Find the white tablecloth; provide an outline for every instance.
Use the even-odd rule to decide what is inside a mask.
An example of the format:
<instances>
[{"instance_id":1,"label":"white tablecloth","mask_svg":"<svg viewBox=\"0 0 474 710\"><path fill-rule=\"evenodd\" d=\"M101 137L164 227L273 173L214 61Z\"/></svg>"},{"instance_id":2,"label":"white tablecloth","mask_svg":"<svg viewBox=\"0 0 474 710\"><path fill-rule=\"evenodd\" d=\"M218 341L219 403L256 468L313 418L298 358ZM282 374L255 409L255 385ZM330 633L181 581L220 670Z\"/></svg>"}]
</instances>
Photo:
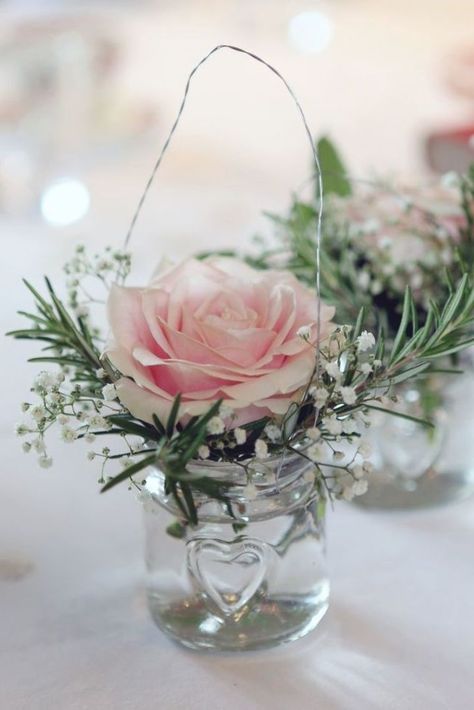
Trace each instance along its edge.
<instances>
[{"instance_id":1,"label":"white tablecloth","mask_svg":"<svg viewBox=\"0 0 474 710\"><path fill-rule=\"evenodd\" d=\"M0 708L7 710L176 710L189 707L198 710L286 710L294 706L306 710L469 710L473 704L474 613L473 606L474 579L473 562L474 500L431 511L373 514L342 504L329 517L329 553L332 583L331 607L318 629L304 640L275 650L238 655L206 655L179 650L156 629L148 616L143 593L142 539L141 515L138 502L125 488L100 496L97 491L95 468L75 446L54 445L55 467L46 471L38 468L30 455L23 454L11 431L17 418L18 403L25 398L34 367L23 362L28 349L22 342L2 342L2 405L0 409L1 463L0 490ZM9 226L9 258L3 261L1 278L4 289L0 325L2 331L19 323L13 309L29 305L28 295L18 286L21 272L35 280L46 271L54 272L68 248L57 234L41 232L36 225L17 226Z\"/></svg>"}]
</instances>

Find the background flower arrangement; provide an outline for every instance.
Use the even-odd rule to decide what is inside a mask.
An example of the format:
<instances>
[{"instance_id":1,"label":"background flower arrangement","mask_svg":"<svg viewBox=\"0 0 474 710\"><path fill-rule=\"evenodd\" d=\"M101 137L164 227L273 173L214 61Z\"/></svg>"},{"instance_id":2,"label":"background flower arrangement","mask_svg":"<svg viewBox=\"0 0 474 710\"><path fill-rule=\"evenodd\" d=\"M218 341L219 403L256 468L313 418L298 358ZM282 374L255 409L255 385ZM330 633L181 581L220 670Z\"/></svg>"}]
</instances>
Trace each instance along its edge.
<instances>
[{"instance_id":1,"label":"background flower arrangement","mask_svg":"<svg viewBox=\"0 0 474 710\"><path fill-rule=\"evenodd\" d=\"M474 260L474 165L466 175L450 173L435 183L405 186L389 180L353 180L344 166L336 149L328 139L322 138L318 143L318 151L323 174L326 199L321 260L321 293L324 300L335 306L339 320L350 322L356 318L361 306L366 308L366 323L375 328L383 327L386 338L393 339L396 334L405 296L406 286L410 287L418 322L425 323L431 303L446 300L460 281L464 273L471 273ZM306 201L295 196L286 216L267 214L275 226L273 243L258 239L257 255L246 258L257 267L268 268L276 264L293 272L302 282L313 283L315 260L312 238L317 212L317 199Z\"/></svg>"}]
</instances>

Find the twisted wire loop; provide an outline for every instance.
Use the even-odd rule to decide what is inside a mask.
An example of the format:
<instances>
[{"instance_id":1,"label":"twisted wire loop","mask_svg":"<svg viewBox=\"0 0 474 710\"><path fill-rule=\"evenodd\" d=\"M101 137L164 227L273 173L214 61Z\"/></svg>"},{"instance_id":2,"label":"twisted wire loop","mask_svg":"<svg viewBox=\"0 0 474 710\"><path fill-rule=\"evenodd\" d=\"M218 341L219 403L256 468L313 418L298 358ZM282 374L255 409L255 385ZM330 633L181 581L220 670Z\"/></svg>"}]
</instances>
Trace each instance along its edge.
<instances>
[{"instance_id":1,"label":"twisted wire loop","mask_svg":"<svg viewBox=\"0 0 474 710\"><path fill-rule=\"evenodd\" d=\"M124 247L128 247L138 219L157 172L161 165L164 156L168 149L183 114L192 81L201 66L210 59L212 55L222 50L229 50L246 56L263 65L281 81L294 102L302 121L311 150L311 154L317 183L318 198L318 208L315 233L316 265L315 281L317 302L317 332L315 345L316 357L315 375L317 381L319 380L320 358L320 339L321 317L320 286L320 260L323 208L323 178L318 155L305 114L299 101L290 85L280 72L272 65L257 55L240 47L227 44L221 44L216 46L203 57L194 67L188 76L180 106L178 112L154 165L136 208L126 235ZM279 472L285 459L285 450L281 458Z\"/></svg>"}]
</instances>

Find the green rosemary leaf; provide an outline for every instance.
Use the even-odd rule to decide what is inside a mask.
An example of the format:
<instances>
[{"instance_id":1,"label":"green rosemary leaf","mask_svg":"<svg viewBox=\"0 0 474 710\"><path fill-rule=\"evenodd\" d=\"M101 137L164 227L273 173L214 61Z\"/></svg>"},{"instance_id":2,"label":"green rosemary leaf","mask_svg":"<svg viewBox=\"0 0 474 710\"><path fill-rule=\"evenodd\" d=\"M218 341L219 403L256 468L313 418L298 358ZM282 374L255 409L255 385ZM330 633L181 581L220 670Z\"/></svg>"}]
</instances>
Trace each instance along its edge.
<instances>
[{"instance_id":1,"label":"green rosemary leaf","mask_svg":"<svg viewBox=\"0 0 474 710\"><path fill-rule=\"evenodd\" d=\"M435 426L433 422L400 412L396 410L393 410L382 407L381 406L371 405L364 401L364 407L367 407L369 409L380 411L394 416L408 420L426 427L434 428Z\"/></svg>"},{"instance_id":2,"label":"green rosemary leaf","mask_svg":"<svg viewBox=\"0 0 474 710\"><path fill-rule=\"evenodd\" d=\"M333 144L327 137L323 136L317 141L317 151L323 179L324 192L326 195L331 193L342 197L351 195L352 191L351 184L346 175L346 171L338 151Z\"/></svg>"},{"instance_id":3,"label":"green rosemary leaf","mask_svg":"<svg viewBox=\"0 0 474 710\"><path fill-rule=\"evenodd\" d=\"M169 536L179 539L184 539L186 535L186 527L180 522L176 520L176 521L167 526L166 531Z\"/></svg>"},{"instance_id":4,"label":"green rosemary leaf","mask_svg":"<svg viewBox=\"0 0 474 710\"><path fill-rule=\"evenodd\" d=\"M54 312L51 306L39 293L26 279L22 279L25 285L35 298L38 309L40 310L47 319L54 316Z\"/></svg>"},{"instance_id":5,"label":"green rosemary leaf","mask_svg":"<svg viewBox=\"0 0 474 710\"><path fill-rule=\"evenodd\" d=\"M362 306L359 311L354 329L352 336L354 342L356 339L360 334L362 330L363 325L365 318L365 308Z\"/></svg>"},{"instance_id":6,"label":"green rosemary leaf","mask_svg":"<svg viewBox=\"0 0 474 710\"><path fill-rule=\"evenodd\" d=\"M52 363L66 365L70 365L75 366L83 369L86 365L85 361L71 356L37 356L37 357L28 358L28 362L33 362Z\"/></svg>"},{"instance_id":7,"label":"green rosemary leaf","mask_svg":"<svg viewBox=\"0 0 474 710\"><path fill-rule=\"evenodd\" d=\"M169 488L170 492L174 499L177 505L184 517L187 522L189 520L189 516L188 511L180 497L179 492L177 486L177 481L172 479L169 482Z\"/></svg>"},{"instance_id":8,"label":"green rosemary leaf","mask_svg":"<svg viewBox=\"0 0 474 710\"><path fill-rule=\"evenodd\" d=\"M198 418L198 419L193 425L189 427L183 435L183 440L188 441L189 439L194 440L190 447L187 449L185 457L187 461L192 457L199 447L207 431L207 425L211 418L217 415L222 404L222 399L215 402L208 411L208 412Z\"/></svg>"},{"instance_id":9,"label":"green rosemary leaf","mask_svg":"<svg viewBox=\"0 0 474 710\"><path fill-rule=\"evenodd\" d=\"M179 486L183 494L188 510L188 515L190 523L194 526L197 525L198 519L196 506L194 500L192 493L191 487L185 482L182 479L179 483Z\"/></svg>"},{"instance_id":10,"label":"green rosemary leaf","mask_svg":"<svg viewBox=\"0 0 474 710\"><path fill-rule=\"evenodd\" d=\"M140 471L155 463L156 459L155 453L152 454L145 457L140 461L128 467L119 474L107 482L101 489L101 493L105 492L116 486L118 484L130 478Z\"/></svg>"},{"instance_id":11,"label":"green rosemary leaf","mask_svg":"<svg viewBox=\"0 0 474 710\"><path fill-rule=\"evenodd\" d=\"M160 436L165 437L166 435L166 430L165 428L156 414L153 414L152 417L154 425L160 435Z\"/></svg>"},{"instance_id":12,"label":"green rosemary leaf","mask_svg":"<svg viewBox=\"0 0 474 710\"><path fill-rule=\"evenodd\" d=\"M399 372L391 376L384 380L378 381L376 382L377 387L388 387L392 385L399 384L409 379L413 379L430 367L430 363L428 359L423 361L415 360L414 363Z\"/></svg>"},{"instance_id":13,"label":"green rosemary leaf","mask_svg":"<svg viewBox=\"0 0 474 710\"><path fill-rule=\"evenodd\" d=\"M156 442L160 442L162 440L162 436L152 426L121 414L114 414L112 415L107 415L105 418L110 422L125 432L129 434L144 438L145 440L150 439Z\"/></svg>"},{"instance_id":14,"label":"green rosemary leaf","mask_svg":"<svg viewBox=\"0 0 474 710\"><path fill-rule=\"evenodd\" d=\"M399 351L403 345L403 341L413 308L413 304L410 287L408 285L405 290L404 300L402 314L398 329L391 351L390 363L394 362Z\"/></svg>"},{"instance_id":15,"label":"green rosemary leaf","mask_svg":"<svg viewBox=\"0 0 474 710\"><path fill-rule=\"evenodd\" d=\"M166 426L166 433L169 439L173 434L175 426L178 413L181 400L181 395L182 394L178 393L174 400L169 416Z\"/></svg>"}]
</instances>

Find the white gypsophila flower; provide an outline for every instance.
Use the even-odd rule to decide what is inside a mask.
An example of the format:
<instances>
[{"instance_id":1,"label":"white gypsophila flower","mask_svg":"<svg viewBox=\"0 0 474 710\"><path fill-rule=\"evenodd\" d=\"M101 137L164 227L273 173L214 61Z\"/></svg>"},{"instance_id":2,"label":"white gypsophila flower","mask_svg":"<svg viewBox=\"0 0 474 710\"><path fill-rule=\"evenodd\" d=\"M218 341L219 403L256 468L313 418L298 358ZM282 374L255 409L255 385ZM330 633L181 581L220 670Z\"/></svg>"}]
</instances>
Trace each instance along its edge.
<instances>
[{"instance_id":1,"label":"white gypsophila flower","mask_svg":"<svg viewBox=\"0 0 474 710\"><path fill-rule=\"evenodd\" d=\"M341 377L341 371L337 360L333 360L325 364L325 370L329 376L337 380Z\"/></svg>"},{"instance_id":2,"label":"white gypsophila flower","mask_svg":"<svg viewBox=\"0 0 474 710\"><path fill-rule=\"evenodd\" d=\"M46 469L51 467L53 463L53 462L52 458L45 455L43 455L38 458L38 462L40 466L41 467Z\"/></svg>"},{"instance_id":3,"label":"white gypsophila flower","mask_svg":"<svg viewBox=\"0 0 474 710\"><path fill-rule=\"evenodd\" d=\"M329 342L328 352L331 357L337 357L340 353L341 348L338 341L334 338L335 339L331 339L330 344Z\"/></svg>"},{"instance_id":4,"label":"white gypsophila flower","mask_svg":"<svg viewBox=\"0 0 474 710\"><path fill-rule=\"evenodd\" d=\"M367 441L362 441L358 447L358 453L364 458L366 458L370 456L372 452L372 448L371 444Z\"/></svg>"},{"instance_id":5,"label":"white gypsophila flower","mask_svg":"<svg viewBox=\"0 0 474 710\"><path fill-rule=\"evenodd\" d=\"M17 424L15 428L15 433L18 437L24 436L28 433L30 433L30 430L27 425L26 425L22 423L21 424Z\"/></svg>"},{"instance_id":6,"label":"white gypsophila flower","mask_svg":"<svg viewBox=\"0 0 474 710\"><path fill-rule=\"evenodd\" d=\"M91 426L95 428L106 428L109 426L107 420L103 417L99 415L95 414L95 415L91 416L88 421L89 426Z\"/></svg>"},{"instance_id":7,"label":"white gypsophila flower","mask_svg":"<svg viewBox=\"0 0 474 710\"><path fill-rule=\"evenodd\" d=\"M26 402L25 402L21 404L21 411L24 412L28 411L29 407L30 409L30 404Z\"/></svg>"},{"instance_id":8,"label":"white gypsophila flower","mask_svg":"<svg viewBox=\"0 0 474 710\"><path fill-rule=\"evenodd\" d=\"M352 405L356 403L357 399L357 394L354 388L349 386L344 387L339 387L339 391L345 404Z\"/></svg>"},{"instance_id":9,"label":"white gypsophila flower","mask_svg":"<svg viewBox=\"0 0 474 710\"><path fill-rule=\"evenodd\" d=\"M132 459L129 457L127 456L120 459L120 466L125 469L132 464Z\"/></svg>"},{"instance_id":10,"label":"white gypsophila flower","mask_svg":"<svg viewBox=\"0 0 474 710\"><path fill-rule=\"evenodd\" d=\"M241 445L245 444L247 437L247 433L245 429L241 428L237 427L239 428L234 429L234 435L237 445Z\"/></svg>"},{"instance_id":11,"label":"white gypsophila flower","mask_svg":"<svg viewBox=\"0 0 474 710\"><path fill-rule=\"evenodd\" d=\"M32 445L36 452L41 454L45 453L46 449L44 441L42 437L38 437L38 438L32 441Z\"/></svg>"},{"instance_id":12,"label":"white gypsophila flower","mask_svg":"<svg viewBox=\"0 0 474 710\"><path fill-rule=\"evenodd\" d=\"M371 420L369 416L366 413L358 411L359 412L354 412L353 416L356 421L361 424L365 426L366 428L370 426Z\"/></svg>"},{"instance_id":13,"label":"white gypsophila flower","mask_svg":"<svg viewBox=\"0 0 474 710\"><path fill-rule=\"evenodd\" d=\"M371 363L362 363L360 367L360 369L362 373L367 375L371 373L373 368L372 367L370 364Z\"/></svg>"},{"instance_id":14,"label":"white gypsophila flower","mask_svg":"<svg viewBox=\"0 0 474 710\"><path fill-rule=\"evenodd\" d=\"M80 304L74 309L75 315L79 318L86 318L88 317L90 312L88 307L84 304Z\"/></svg>"},{"instance_id":15,"label":"white gypsophila flower","mask_svg":"<svg viewBox=\"0 0 474 710\"><path fill-rule=\"evenodd\" d=\"M304 325L298 328L297 332L296 333L297 336L303 338L301 339L308 340L311 336L311 325L307 324L309 325Z\"/></svg>"},{"instance_id":16,"label":"white gypsophila flower","mask_svg":"<svg viewBox=\"0 0 474 710\"><path fill-rule=\"evenodd\" d=\"M279 427L277 426L272 424L268 424L265 428L264 430L267 436L272 443L274 443L280 439L281 437L281 431Z\"/></svg>"},{"instance_id":17,"label":"white gypsophila flower","mask_svg":"<svg viewBox=\"0 0 474 710\"><path fill-rule=\"evenodd\" d=\"M110 270L114 267L113 266L112 262L105 258L99 258L96 263L96 267L97 271L105 271Z\"/></svg>"},{"instance_id":18,"label":"white gypsophila flower","mask_svg":"<svg viewBox=\"0 0 474 710\"><path fill-rule=\"evenodd\" d=\"M219 410L219 415L223 420L234 417L234 410L230 407L226 405L221 405L220 409Z\"/></svg>"},{"instance_id":19,"label":"white gypsophila flower","mask_svg":"<svg viewBox=\"0 0 474 710\"><path fill-rule=\"evenodd\" d=\"M225 430L225 425L223 420L219 416L214 416L208 421L207 428L208 432L212 435L217 435L222 434Z\"/></svg>"},{"instance_id":20,"label":"white gypsophila flower","mask_svg":"<svg viewBox=\"0 0 474 710\"><path fill-rule=\"evenodd\" d=\"M383 364L381 360L377 359L374 359L373 361L373 365L374 369L378 369L382 367Z\"/></svg>"},{"instance_id":21,"label":"white gypsophila flower","mask_svg":"<svg viewBox=\"0 0 474 710\"><path fill-rule=\"evenodd\" d=\"M260 459L267 458L268 456L268 447L266 443L266 442L261 439L257 439L255 443L255 447L254 448L256 457Z\"/></svg>"},{"instance_id":22,"label":"white gypsophila flower","mask_svg":"<svg viewBox=\"0 0 474 710\"><path fill-rule=\"evenodd\" d=\"M364 330L356 339L358 351L361 352L365 352L371 349L375 344L375 339L372 333L368 332L369 331Z\"/></svg>"},{"instance_id":23,"label":"white gypsophila flower","mask_svg":"<svg viewBox=\"0 0 474 710\"><path fill-rule=\"evenodd\" d=\"M345 454L344 452L337 450L335 450L332 455L334 460L336 461L340 461L344 459L346 455Z\"/></svg>"},{"instance_id":24,"label":"white gypsophila flower","mask_svg":"<svg viewBox=\"0 0 474 710\"><path fill-rule=\"evenodd\" d=\"M306 434L310 440L311 439L313 441L317 441L321 438L321 434L320 430L316 427L311 427L306 430Z\"/></svg>"},{"instance_id":25,"label":"white gypsophila flower","mask_svg":"<svg viewBox=\"0 0 474 710\"><path fill-rule=\"evenodd\" d=\"M69 421L69 417L66 415L62 414L57 417L57 420L60 425L65 425Z\"/></svg>"},{"instance_id":26,"label":"white gypsophila flower","mask_svg":"<svg viewBox=\"0 0 474 710\"><path fill-rule=\"evenodd\" d=\"M64 397L61 393L57 391L52 391L48 396L48 401L53 404L58 404L64 401Z\"/></svg>"},{"instance_id":27,"label":"white gypsophila flower","mask_svg":"<svg viewBox=\"0 0 474 710\"><path fill-rule=\"evenodd\" d=\"M362 479L365 473L364 470L361 465L356 465L352 467L351 472L354 478L355 479L357 480Z\"/></svg>"},{"instance_id":28,"label":"white gypsophila flower","mask_svg":"<svg viewBox=\"0 0 474 710\"><path fill-rule=\"evenodd\" d=\"M368 488L368 484L367 480L362 479L355 482L354 483L352 487L352 491L354 496L359 496L363 495L367 492Z\"/></svg>"},{"instance_id":29,"label":"white gypsophila flower","mask_svg":"<svg viewBox=\"0 0 474 710\"><path fill-rule=\"evenodd\" d=\"M106 377L106 373L104 369L102 368L98 368L95 373L97 378L99 379L103 379Z\"/></svg>"},{"instance_id":30,"label":"white gypsophila flower","mask_svg":"<svg viewBox=\"0 0 474 710\"><path fill-rule=\"evenodd\" d=\"M56 384L56 378L54 374L46 371L41 371L35 378L33 384L35 389L39 388L47 391Z\"/></svg>"},{"instance_id":31,"label":"white gypsophila flower","mask_svg":"<svg viewBox=\"0 0 474 710\"><path fill-rule=\"evenodd\" d=\"M45 408L41 405L35 405L35 406L31 408L30 413L33 418L37 421L40 421L46 417L46 412Z\"/></svg>"},{"instance_id":32,"label":"white gypsophila flower","mask_svg":"<svg viewBox=\"0 0 474 710\"><path fill-rule=\"evenodd\" d=\"M320 461L323 455L323 449L321 445L316 443L309 446L306 450L306 454L309 459L314 462Z\"/></svg>"},{"instance_id":33,"label":"white gypsophila flower","mask_svg":"<svg viewBox=\"0 0 474 710\"><path fill-rule=\"evenodd\" d=\"M363 291L367 291L369 287L371 278L370 279L370 275L366 270L362 270L359 274L357 278L357 281L359 286Z\"/></svg>"},{"instance_id":34,"label":"white gypsophila flower","mask_svg":"<svg viewBox=\"0 0 474 710\"><path fill-rule=\"evenodd\" d=\"M383 284L378 280L374 280L372 283L370 288L370 292L374 295L379 295L383 290Z\"/></svg>"},{"instance_id":35,"label":"white gypsophila flower","mask_svg":"<svg viewBox=\"0 0 474 710\"><path fill-rule=\"evenodd\" d=\"M351 501L354 497L354 492L353 488L354 488L353 484L349 484L349 485L344 486L342 493L342 498L347 501Z\"/></svg>"},{"instance_id":36,"label":"white gypsophila flower","mask_svg":"<svg viewBox=\"0 0 474 710\"><path fill-rule=\"evenodd\" d=\"M368 460L365 460L362 465L362 467L364 471L366 474L370 474L373 472L374 468L374 466L372 462Z\"/></svg>"},{"instance_id":37,"label":"white gypsophila flower","mask_svg":"<svg viewBox=\"0 0 474 710\"><path fill-rule=\"evenodd\" d=\"M423 285L423 277L422 272L418 271L414 273L413 273L410 278L410 285L413 290L417 290L421 288Z\"/></svg>"},{"instance_id":38,"label":"white gypsophila flower","mask_svg":"<svg viewBox=\"0 0 474 710\"><path fill-rule=\"evenodd\" d=\"M30 452L32 447L31 443L29 442L24 442L22 445L22 450L26 453Z\"/></svg>"},{"instance_id":39,"label":"white gypsophila flower","mask_svg":"<svg viewBox=\"0 0 474 710\"><path fill-rule=\"evenodd\" d=\"M87 459L90 461L94 460L96 456L96 453L93 451L89 451L87 454Z\"/></svg>"},{"instance_id":40,"label":"white gypsophila flower","mask_svg":"<svg viewBox=\"0 0 474 710\"><path fill-rule=\"evenodd\" d=\"M112 384L106 384L102 389L102 395L104 400L107 401L113 401L117 398L117 394L115 386Z\"/></svg>"},{"instance_id":41,"label":"white gypsophila flower","mask_svg":"<svg viewBox=\"0 0 474 710\"><path fill-rule=\"evenodd\" d=\"M312 388L310 392L311 395L314 399L316 407L320 408L325 405L329 397L329 393L327 389L323 388Z\"/></svg>"},{"instance_id":42,"label":"white gypsophila flower","mask_svg":"<svg viewBox=\"0 0 474 710\"><path fill-rule=\"evenodd\" d=\"M323 418L323 425L331 435L335 436L339 436L343 431L343 425L341 421L339 421L335 415L331 415L333 416Z\"/></svg>"},{"instance_id":43,"label":"white gypsophila flower","mask_svg":"<svg viewBox=\"0 0 474 710\"><path fill-rule=\"evenodd\" d=\"M95 436L93 433L88 432L84 437L86 442L88 443L92 443L94 442L96 437Z\"/></svg>"},{"instance_id":44,"label":"white gypsophila flower","mask_svg":"<svg viewBox=\"0 0 474 710\"><path fill-rule=\"evenodd\" d=\"M77 432L75 431L71 428L67 426L64 426L61 431L61 436L62 440L66 443L70 443L77 439Z\"/></svg>"},{"instance_id":45,"label":"white gypsophila flower","mask_svg":"<svg viewBox=\"0 0 474 710\"><path fill-rule=\"evenodd\" d=\"M202 459L208 459L210 454L210 450L208 446L204 445L201 445L198 449L198 456Z\"/></svg>"}]
</instances>

